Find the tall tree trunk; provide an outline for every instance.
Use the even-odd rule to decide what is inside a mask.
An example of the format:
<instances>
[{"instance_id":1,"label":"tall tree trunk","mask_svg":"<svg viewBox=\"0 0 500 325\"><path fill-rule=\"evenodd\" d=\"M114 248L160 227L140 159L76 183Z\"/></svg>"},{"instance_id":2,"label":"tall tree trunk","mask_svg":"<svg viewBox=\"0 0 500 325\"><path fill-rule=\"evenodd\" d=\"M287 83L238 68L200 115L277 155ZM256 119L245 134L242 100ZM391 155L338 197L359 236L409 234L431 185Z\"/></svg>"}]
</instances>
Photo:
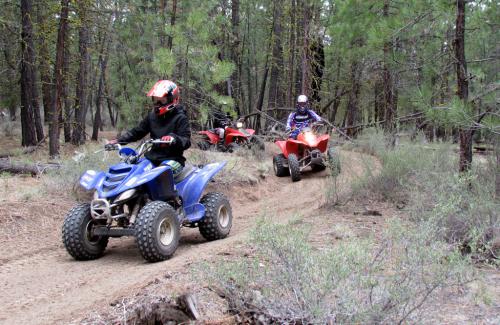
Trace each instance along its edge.
<instances>
[{"instance_id":1,"label":"tall tree trunk","mask_svg":"<svg viewBox=\"0 0 500 325\"><path fill-rule=\"evenodd\" d=\"M383 50L384 56L382 79L384 99L385 113L384 131L390 138L389 145L394 147L395 141L395 132L396 128L395 121L397 110L397 103L395 99L395 87L394 78L393 78L389 61L393 45L391 41L385 41ZM384 0L383 15L386 20L389 16L389 10L390 0Z\"/></svg>"},{"instance_id":2,"label":"tall tree trunk","mask_svg":"<svg viewBox=\"0 0 500 325\"><path fill-rule=\"evenodd\" d=\"M311 14L309 4L306 2L304 2L303 11L303 19L302 23L303 31L303 37L302 58L301 67L302 71L301 86L301 93L307 95L309 94L310 80L310 72L309 70L310 66L309 40L310 20Z\"/></svg>"},{"instance_id":3,"label":"tall tree trunk","mask_svg":"<svg viewBox=\"0 0 500 325\"><path fill-rule=\"evenodd\" d=\"M252 84L253 79L252 77L251 50L252 40L250 36L250 23L251 13L250 6L247 2L247 9L246 7L247 15L246 33L248 36L248 43L246 55L247 60L246 61L247 86L247 92L248 100L247 113L250 113L254 109L253 104L253 100L254 96Z\"/></svg>"},{"instance_id":4,"label":"tall tree trunk","mask_svg":"<svg viewBox=\"0 0 500 325\"><path fill-rule=\"evenodd\" d=\"M70 76L69 78L70 71L69 67L70 57L69 30L69 26L66 34L65 47L64 51L63 74L63 91L61 95L64 100L64 111L62 115L62 120L64 128L64 139L65 143L71 143L71 124L72 112L71 99L69 95L70 87Z\"/></svg>"},{"instance_id":5,"label":"tall tree trunk","mask_svg":"<svg viewBox=\"0 0 500 325\"><path fill-rule=\"evenodd\" d=\"M66 33L68 28L68 24L69 0L61 0L61 8L58 33L56 49L56 59L54 69L54 75L55 87L53 99L51 106L49 124L49 153L50 157L55 157L59 155L59 115L61 111L62 101L61 95L63 91L63 76L64 50L66 37Z\"/></svg>"},{"instance_id":6,"label":"tall tree trunk","mask_svg":"<svg viewBox=\"0 0 500 325\"><path fill-rule=\"evenodd\" d=\"M74 126L72 136L72 143L76 145L80 145L85 143L85 129L86 115L88 108L89 86L88 81L89 66L90 56L88 52L89 42L89 34L87 16L87 9L84 2L78 2L77 13L81 21L79 28L79 64L77 85L76 90L76 94L74 118Z\"/></svg>"},{"instance_id":7,"label":"tall tree trunk","mask_svg":"<svg viewBox=\"0 0 500 325\"><path fill-rule=\"evenodd\" d=\"M296 41L297 43L296 34L296 13L297 9L296 2L298 0L292 0L291 3L290 26L290 36L289 40L290 48L290 54L288 76L288 85L289 85L287 97L287 104L290 108L294 106L294 101L295 95L294 91L295 89L294 85L296 68L295 69L296 49Z\"/></svg>"},{"instance_id":8,"label":"tall tree trunk","mask_svg":"<svg viewBox=\"0 0 500 325\"><path fill-rule=\"evenodd\" d=\"M160 0L159 3L159 10L161 17L161 23L162 21L161 27L159 30L159 38L161 47L165 47L167 43L167 39L166 35L165 30L167 19L167 9L166 11L167 5L167 0Z\"/></svg>"},{"instance_id":9,"label":"tall tree trunk","mask_svg":"<svg viewBox=\"0 0 500 325\"><path fill-rule=\"evenodd\" d=\"M384 113L383 92L383 85L378 77L375 81L374 90L374 122L378 122L384 119Z\"/></svg>"},{"instance_id":10,"label":"tall tree trunk","mask_svg":"<svg viewBox=\"0 0 500 325\"><path fill-rule=\"evenodd\" d=\"M355 137L357 133L358 128L351 128L359 122L359 109L358 105L359 101L359 94L361 86L360 83L360 73L361 69L360 64L356 61L351 62L351 88L348 99L346 117L345 126L347 129L346 134L351 137Z\"/></svg>"},{"instance_id":11,"label":"tall tree trunk","mask_svg":"<svg viewBox=\"0 0 500 325\"><path fill-rule=\"evenodd\" d=\"M33 29L31 19L33 13L31 0L21 0L21 21L22 25L21 38L21 63L20 67L21 77L21 114L22 136L22 146L29 146L37 144L37 134L35 116L35 110L38 110L36 97L37 95L35 82L36 78L35 68L35 55L33 41Z\"/></svg>"},{"instance_id":12,"label":"tall tree trunk","mask_svg":"<svg viewBox=\"0 0 500 325\"><path fill-rule=\"evenodd\" d=\"M172 3L171 21L169 22L172 30L175 25L177 10L177 0L173 0ZM167 48L168 46L169 50L173 50L172 49L173 36L169 34Z\"/></svg>"},{"instance_id":13,"label":"tall tree trunk","mask_svg":"<svg viewBox=\"0 0 500 325\"><path fill-rule=\"evenodd\" d=\"M268 108L274 108L283 106L284 94L282 85L283 65L283 50L281 38L282 33L281 16L283 9L283 4L282 0L274 1L273 20L273 30L271 39L272 43L271 71L269 85L270 83L268 99ZM275 117L279 114L276 110Z\"/></svg>"},{"instance_id":14,"label":"tall tree trunk","mask_svg":"<svg viewBox=\"0 0 500 325\"><path fill-rule=\"evenodd\" d=\"M495 198L498 203L500 203L500 136L496 135L494 141L494 147L496 158L495 179Z\"/></svg>"},{"instance_id":15,"label":"tall tree trunk","mask_svg":"<svg viewBox=\"0 0 500 325\"><path fill-rule=\"evenodd\" d=\"M465 35L465 12L466 0L457 0L457 12L455 34L454 47L456 64L457 84L457 95L462 101L464 106L468 105L468 94L469 96L467 73L467 68L465 54L464 33ZM470 170L472 162L472 130L469 128L462 128L459 129L459 143L460 147L459 168L459 172L466 172Z\"/></svg>"},{"instance_id":16,"label":"tall tree trunk","mask_svg":"<svg viewBox=\"0 0 500 325\"><path fill-rule=\"evenodd\" d=\"M242 106L241 83L241 78L242 70L241 57L240 34L239 30L240 26L240 21L239 10L240 4L239 0L231 0L231 11L232 33L232 59L236 66L235 70L232 75L231 80L231 85L232 89L231 94L235 101L236 107L236 111L238 115L242 115Z\"/></svg>"},{"instance_id":17,"label":"tall tree trunk","mask_svg":"<svg viewBox=\"0 0 500 325\"><path fill-rule=\"evenodd\" d=\"M111 125L114 129L116 126L116 118L114 113L113 112L113 103L111 99L111 93L108 80L104 74L104 93L105 93L108 110Z\"/></svg>"},{"instance_id":18,"label":"tall tree trunk","mask_svg":"<svg viewBox=\"0 0 500 325\"><path fill-rule=\"evenodd\" d=\"M38 27L40 30L40 34L38 37L39 49L40 47L39 56L39 67L41 83L43 104L44 112L44 122L47 123L49 122L49 113L52 101L51 96L51 88L52 83L50 71L50 58L47 39L46 41L45 35L48 33L47 23L47 19L46 15L44 11L45 6L43 2L39 1L37 4L37 19Z\"/></svg>"},{"instance_id":19,"label":"tall tree trunk","mask_svg":"<svg viewBox=\"0 0 500 325\"><path fill-rule=\"evenodd\" d=\"M321 98L320 94L323 75L325 64L325 56L323 43L321 38L315 38L310 48L311 54L311 60L310 64L311 70L311 105L316 106L320 104Z\"/></svg>"},{"instance_id":20,"label":"tall tree trunk","mask_svg":"<svg viewBox=\"0 0 500 325\"><path fill-rule=\"evenodd\" d=\"M98 90L96 98L96 111L93 128L92 138L93 142L98 140L98 133L100 128L102 131L101 108L102 98L104 90L104 82L107 66L109 43L108 43L105 49L103 45L103 53L99 57L99 61L100 75L99 79ZM105 45L107 41L107 34L106 34L103 41Z\"/></svg>"}]
</instances>

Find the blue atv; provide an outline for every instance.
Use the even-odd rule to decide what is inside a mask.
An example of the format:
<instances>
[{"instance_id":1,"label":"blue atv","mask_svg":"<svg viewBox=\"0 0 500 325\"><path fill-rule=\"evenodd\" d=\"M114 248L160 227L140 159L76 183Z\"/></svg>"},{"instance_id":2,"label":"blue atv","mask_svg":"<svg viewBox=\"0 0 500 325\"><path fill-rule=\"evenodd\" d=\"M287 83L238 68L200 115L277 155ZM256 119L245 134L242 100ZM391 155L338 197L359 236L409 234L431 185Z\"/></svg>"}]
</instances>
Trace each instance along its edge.
<instances>
[{"instance_id":1,"label":"blue atv","mask_svg":"<svg viewBox=\"0 0 500 325\"><path fill-rule=\"evenodd\" d=\"M208 182L225 166L225 162L208 164L200 168L188 164L175 178L171 168L166 162L156 167L143 156L153 145L169 143L161 140L147 140L136 150L118 145L107 145L107 150L118 150L122 161L118 164L110 167L108 172L89 170L84 173L80 179L80 184L87 190L95 190L93 200L76 206L69 211L64 221L62 232L63 243L69 254L77 260L92 260L102 256L110 237L135 236L141 254L149 262L163 261L171 257L176 250L179 242L181 226L198 227L202 236L209 241L225 238L229 234L232 224L232 210L228 200L222 193L209 192L200 199Z\"/></svg>"}]
</instances>

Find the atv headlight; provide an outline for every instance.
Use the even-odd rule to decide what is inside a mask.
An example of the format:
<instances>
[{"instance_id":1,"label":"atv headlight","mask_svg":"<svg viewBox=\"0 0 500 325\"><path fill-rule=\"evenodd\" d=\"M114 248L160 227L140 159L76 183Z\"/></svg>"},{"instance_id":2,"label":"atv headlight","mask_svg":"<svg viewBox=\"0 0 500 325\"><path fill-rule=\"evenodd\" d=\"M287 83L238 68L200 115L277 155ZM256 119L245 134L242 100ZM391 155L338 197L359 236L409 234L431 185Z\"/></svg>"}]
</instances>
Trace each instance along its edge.
<instances>
[{"instance_id":1,"label":"atv headlight","mask_svg":"<svg viewBox=\"0 0 500 325\"><path fill-rule=\"evenodd\" d=\"M124 192L117 196L113 203L116 204L124 202L129 199L135 194L137 190L135 189L131 189Z\"/></svg>"},{"instance_id":2,"label":"atv headlight","mask_svg":"<svg viewBox=\"0 0 500 325\"><path fill-rule=\"evenodd\" d=\"M243 123L241 122L237 122L236 126L238 127L236 128L242 128L243 127Z\"/></svg>"},{"instance_id":3,"label":"atv headlight","mask_svg":"<svg viewBox=\"0 0 500 325\"><path fill-rule=\"evenodd\" d=\"M312 132L307 132L304 134L305 140L309 143L311 143L315 141L316 137Z\"/></svg>"}]
</instances>

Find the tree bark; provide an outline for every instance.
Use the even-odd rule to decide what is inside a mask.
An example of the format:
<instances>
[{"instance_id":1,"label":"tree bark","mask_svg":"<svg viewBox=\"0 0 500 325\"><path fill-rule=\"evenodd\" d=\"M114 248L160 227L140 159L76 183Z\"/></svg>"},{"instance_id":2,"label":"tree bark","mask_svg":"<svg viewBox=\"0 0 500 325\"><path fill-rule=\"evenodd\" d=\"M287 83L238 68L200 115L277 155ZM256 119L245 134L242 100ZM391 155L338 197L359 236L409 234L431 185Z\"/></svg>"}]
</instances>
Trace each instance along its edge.
<instances>
[{"instance_id":1,"label":"tree bark","mask_svg":"<svg viewBox=\"0 0 500 325\"><path fill-rule=\"evenodd\" d=\"M274 5L273 16L273 30L271 38L272 44L272 52L270 74L270 83L268 99L268 108L274 108L283 106L284 98L284 93L282 88L281 77L283 74L282 67L283 69L283 49L281 39L282 32L281 19L281 14L283 10L283 4L282 0L273 1Z\"/></svg>"},{"instance_id":2,"label":"tree bark","mask_svg":"<svg viewBox=\"0 0 500 325\"><path fill-rule=\"evenodd\" d=\"M254 108L253 104L254 92L253 94L252 79L253 81L252 75L253 69L252 71L251 56L251 50L250 27L250 22L251 12L249 4L247 4L247 13L248 19L247 17L246 33L248 36L248 43L246 55L247 61L246 59L247 89L247 94L248 98L247 103L247 114L251 112Z\"/></svg>"},{"instance_id":3,"label":"tree bark","mask_svg":"<svg viewBox=\"0 0 500 325\"><path fill-rule=\"evenodd\" d=\"M346 116L345 120L346 134L350 137L355 137L357 133L358 129L351 126L358 124L359 118L359 110L358 106L360 87L361 89L360 80L360 64L356 61L351 62L351 88L348 99Z\"/></svg>"},{"instance_id":4,"label":"tree bark","mask_svg":"<svg viewBox=\"0 0 500 325\"><path fill-rule=\"evenodd\" d=\"M287 97L287 105L293 108L294 104L295 94L294 92L295 88L295 74L296 70L295 65L296 53L296 41L297 43L296 34L296 10L297 12L296 0L292 0L291 3L290 26L290 36L289 40L290 48L290 52L288 76L288 83L289 87Z\"/></svg>"},{"instance_id":5,"label":"tree bark","mask_svg":"<svg viewBox=\"0 0 500 325\"><path fill-rule=\"evenodd\" d=\"M320 37L314 39L310 49L312 59L310 63L312 76L311 81L311 96L310 100L313 107L318 105L321 101L320 90L321 92L321 87L325 65L325 58L324 47Z\"/></svg>"},{"instance_id":6,"label":"tree bark","mask_svg":"<svg viewBox=\"0 0 500 325\"><path fill-rule=\"evenodd\" d=\"M171 19L170 23L171 29L173 29L175 25L177 9L177 0L173 0L172 3L172 8ZM172 50L172 47L173 37L171 33L168 38L168 42L167 47L170 49L168 50Z\"/></svg>"},{"instance_id":7,"label":"tree bark","mask_svg":"<svg viewBox=\"0 0 500 325\"><path fill-rule=\"evenodd\" d=\"M311 14L309 4L304 3L303 12L303 19L302 23L303 27L303 36L302 59L301 66L302 70L301 87L301 93L307 95L309 94L310 79L310 75L309 66L310 68L309 59L309 40L310 18Z\"/></svg>"},{"instance_id":8,"label":"tree bark","mask_svg":"<svg viewBox=\"0 0 500 325\"><path fill-rule=\"evenodd\" d=\"M44 122L47 123L49 122L50 109L52 100L51 95L51 91L52 83L50 71L50 58L47 40L46 40L45 36L47 32L46 22L47 18L44 9L44 4L40 1L37 5L37 19L38 27L40 30L40 34L38 37L39 49L40 47L39 56L39 67L41 83L42 93L42 97L44 112Z\"/></svg>"},{"instance_id":9,"label":"tree bark","mask_svg":"<svg viewBox=\"0 0 500 325\"><path fill-rule=\"evenodd\" d=\"M89 34L87 18L87 8L83 2L78 2L77 13L81 21L81 25L79 27L79 64L78 77L76 91L75 109L74 116L74 126L72 136L72 143L76 145L80 145L85 143L85 127L86 115L88 108L88 94L89 90L88 79L90 56L88 52L89 40Z\"/></svg>"},{"instance_id":10,"label":"tree bark","mask_svg":"<svg viewBox=\"0 0 500 325\"><path fill-rule=\"evenodd\" d=\"M62 102L61 95L63 91L63 76L64 50L66 37L66 33L68 28L68 24L69 0L61 0L61 8L58 33L56 49L56 60L54 68L54 76L55 86L53 100L51 104L49 123L49 153L50 157L55 157L59 155L59 137L60 133L59 124L59 114L61 111Z\"/></svg>"},{"instance_id":11,"label":"tree bark","mask_svg":"<svg viewBox=\"0 0 500 325\"><path fill-rule=\"evenodd\" d=\"M33 13L31 0L21 0L21 21L22 25L21 38L21 63L20 67L21 77L21 114L22 136L22 146L29 146L37 144L37 123L41 125L41 121L37 122L36 119L35 110L37 110L37 94L35 82L36 78L35 65L35 57L33 37L33 29L31 19ZM43 129L41 136L43 139Z\"/></svg>"},{"instance_id":12,"label":"tree bark","mask_svg":"<svg viewBox=\"0 0 500 325\"><path fill-rule=\"evenodd\" d=\"M61 95L64 100L64 110L62 116L62 120L64 131L64 139L65 143L71 143L71 124L72 112L71 99L69 95L70 88L69 85L70 61L70 57L69 30L69 26L66 35L63 64L63 90Z\"/></svg>"},{"instance_id":13,"label":"tree bark","mask_svg":"<svg viewBox=\"0 0 500 325\"><path fill-rule=\"evenodd\" d=\"M104 74L104 93L105 93L108 110L111 125L114 129L116 126L116 118L114 113L113 112L113 103L111 97L111 93L108 80Z\"/></svg>"},{"instance_id":14,"label":"tree bark","mask_svg":"<svg viewBox=\"0 0 500 325\"><path fill-rule=\"evenodd\" d=\"M101 109L102 97L104 89L104 82L107 66L109 42L105 49L103 46L103 52L101 56L100 54L99 61L100 74L99 81L98 90L96 98L96 111L94 119L92 138L93 142L98 140L98 133L101 128L102 124L101 115ZM106 42L107 35L104 35L104 42Z\"/></svg>"},{"instance_id":15,"label":"tree bark","mask_svg":"<svg viewBox=\"0 0 500 325\"><path fill-rule=\"evenodd\" d=\"M494 144L495 148L494 147L496 158L495 179L495 197L496 201L500 203L500 136L496 135L494 140Z\"/></svg>"},{"instance_id":16,"label":"tree bark","mask_svg":"<svg viewBox=\"0 0 500 325\"><path fill-rule=\"evenodd\" d=\"M241 55L240 33L239 31L240 25L240 21L239 10L240 4L239 0L231 0L231 12L232 34L232 59L234 63L236 68L232 75L231 80L231 85L232 89L231 94L235 101L236 107L236 111L238 115L242 115L242 110L241 79L242 72Z\"/></svg>"},{"instance_id":17,"label":"tree bark","mask_svg":"<svg viewBox=\"0 0 500 325\"><path fill-rule=\"evenodd\" d=\"M395 99L395 90L394 92L395 85L389 61L392 48L392 42L388 40L384 43L384 47L383 51L384 55L383 70L382 77L384 101L384 115L385 113L384 120L385 118L384 129L385 133L391 138L390 144L394 146L394 135L396 128L395 121L397 110L397 103ZM390 0L385 0L383 10L383 16L387 19L389 15L389 8Z\"/></svg>"},{"instance_id":18,"label":"tree bark","mask_svg":"<svg viewBox=\"0 0 500 325\"><path fill-rule=\"evenodd\" d=\"M159 3L159 11L161 16L161 20L162 24L160 29L159 30L159 38L161 47L165 47L167 43L167 38L165 32L165 28L167 20L167 9L166 11L167 5L167 0L160 0Z\"/></svg>"},{"instance_id":19,"label":"tree bark","mask_svg":"<svg viewBox=\"0 0 500 325\"><path fill-rule=\"evenodd\" d=\"M465 106L468 105L468 89L467 68L465 54L465 45L464 41L465 27L465 12L466 0L457 0L457 11L454 46L455 56L456 63L455 63L457 78L457 94ZM472 162L472 130L469 128L462 128L459 129L459 143L460 147L459 168L459 172L466 172L470 170Z\"/></svg>"}]
</instances>

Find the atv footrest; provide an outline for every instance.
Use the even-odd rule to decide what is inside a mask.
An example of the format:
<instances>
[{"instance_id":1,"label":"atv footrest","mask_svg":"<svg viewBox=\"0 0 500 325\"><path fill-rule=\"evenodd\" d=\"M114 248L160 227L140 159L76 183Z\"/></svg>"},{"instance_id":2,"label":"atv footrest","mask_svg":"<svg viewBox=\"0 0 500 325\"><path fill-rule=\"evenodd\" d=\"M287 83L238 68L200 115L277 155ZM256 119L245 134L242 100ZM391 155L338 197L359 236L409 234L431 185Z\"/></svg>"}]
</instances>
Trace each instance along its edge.
<instances>
[{"instance_id":1,"label":"atv footrest","mask_svg":"<svg viewBox=\"0 0 500 325\"><path fill-rule=\"evenodd\" d=\"M134 229L128 228L114 228L102 227L98 227L93 229L92 234L95 236L104 236L113 237L130 236L134 236L135 234Z\"/></svg>"}]
</instances>

